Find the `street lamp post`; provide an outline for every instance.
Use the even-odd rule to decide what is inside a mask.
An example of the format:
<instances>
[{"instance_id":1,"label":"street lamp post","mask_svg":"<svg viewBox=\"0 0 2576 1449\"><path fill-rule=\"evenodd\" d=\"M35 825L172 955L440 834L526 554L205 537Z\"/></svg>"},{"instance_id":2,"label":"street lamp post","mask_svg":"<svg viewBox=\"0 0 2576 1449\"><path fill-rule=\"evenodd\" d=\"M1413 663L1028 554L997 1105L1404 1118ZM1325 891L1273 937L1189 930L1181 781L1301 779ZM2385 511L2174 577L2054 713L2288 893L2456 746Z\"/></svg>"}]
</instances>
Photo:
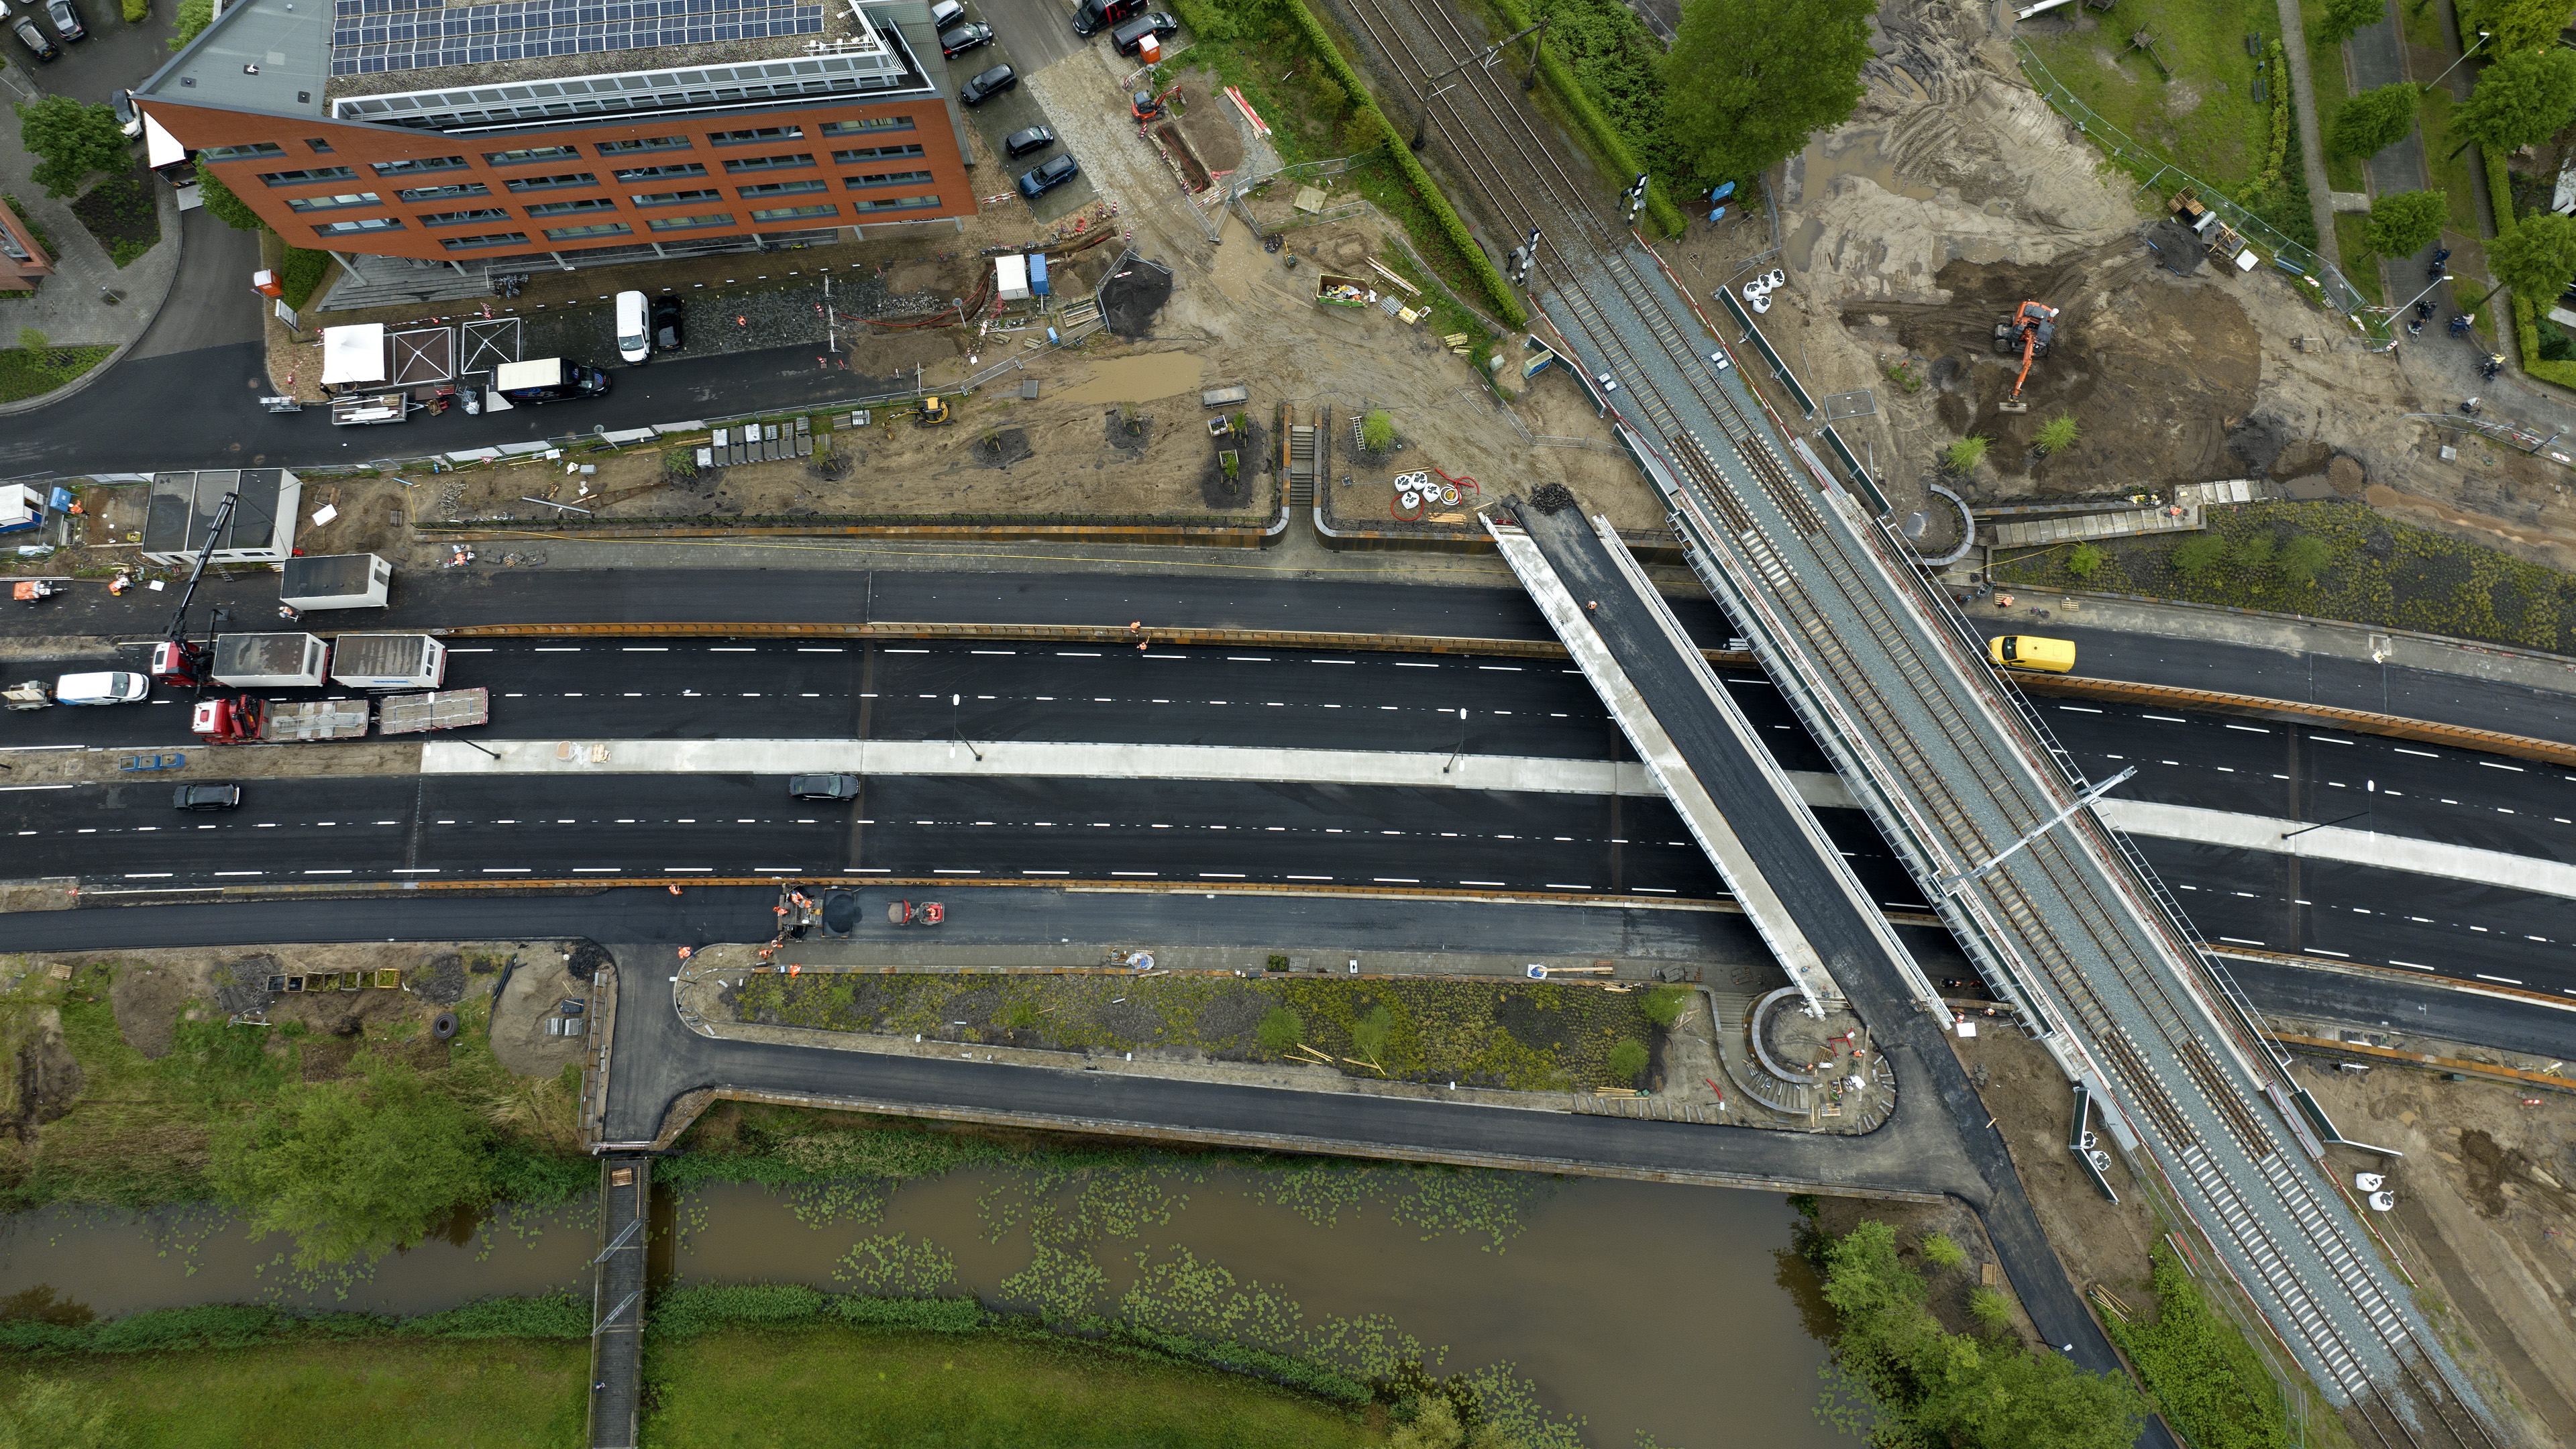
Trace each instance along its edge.
<instances>
[{"instance_id":1,"label":"street lamp post","mask_svg":"<svg viewBox=\"0 0 2576 1449\"><path fill-rule=\"evenodd\" d=\"M964 740L962 733L962 695L952 692L952 728L957 743L964 745L979 763L983 762L984 758L971 742Z\"/></svg>"},{"instance_id":2,"label":"street lamp post","mask_svg":"<svg viewBox=\"0 0 2576 1449\"><path fill-rule=\"evenodd\" d=\"M1468 709L1461 707L1457 712L1460 723L1459 735L1457 745L1450 759L1443 767L1443 774L1450 773L1463 755L1467 729Z\"/></svg>"},{"instance_id":3,"label":"street lamp post","mask_svg":"<svg viewBox=\"0 0 2576 1449\"><path fill-rule=\"evenodd\" d=\"M2478 32L2478 39L2469 46L2458 59L2432 82L2425 86L2424 91L2428 93L2469 57L2481 45L2492 38L2492 32L2482 30Z\"/></svg>"}]
</instances>

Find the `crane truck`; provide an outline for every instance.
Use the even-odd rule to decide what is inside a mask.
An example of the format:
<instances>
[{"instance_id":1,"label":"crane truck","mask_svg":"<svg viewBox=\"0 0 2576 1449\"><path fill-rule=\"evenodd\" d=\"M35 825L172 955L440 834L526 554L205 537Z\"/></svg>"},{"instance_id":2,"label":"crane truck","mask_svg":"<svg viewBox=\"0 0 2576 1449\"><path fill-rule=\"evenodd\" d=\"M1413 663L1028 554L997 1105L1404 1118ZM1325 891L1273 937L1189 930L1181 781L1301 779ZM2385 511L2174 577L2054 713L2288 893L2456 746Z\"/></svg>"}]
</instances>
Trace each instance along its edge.
<instances>
[{"instance_id":1,"label":"crane truck","mask_svg":"<svg viewBox=\"0 0 2576 1449\"><path fill-rule=\"evenodd\" d=\"M2021 303L2014 316L1997 321L1993 333L1993 345L1998 354L2009 355L2017 351L2021 357L2020 370L2008 399L1998 404L1998 411L2016 414L2027 413L2030 404L2022 400L2022 392L2033 362L2047 355L2053 342L2057 310L2031 300Z\"/></svg>"},{"instance_id":2,"label":"crane truck","mask_svg":"<svg viewBox=\"0 0 2576 1449\"><path fill-rule=\"evenodd\" d=\"M392 735L467 727L488 722L488 692L484 687L375 698L346 698L294 701L273 700L247 694L198 701L192 710L191 731L208 744L289 743L359 738L369 734Z\"/></svg>"}]
</instances>

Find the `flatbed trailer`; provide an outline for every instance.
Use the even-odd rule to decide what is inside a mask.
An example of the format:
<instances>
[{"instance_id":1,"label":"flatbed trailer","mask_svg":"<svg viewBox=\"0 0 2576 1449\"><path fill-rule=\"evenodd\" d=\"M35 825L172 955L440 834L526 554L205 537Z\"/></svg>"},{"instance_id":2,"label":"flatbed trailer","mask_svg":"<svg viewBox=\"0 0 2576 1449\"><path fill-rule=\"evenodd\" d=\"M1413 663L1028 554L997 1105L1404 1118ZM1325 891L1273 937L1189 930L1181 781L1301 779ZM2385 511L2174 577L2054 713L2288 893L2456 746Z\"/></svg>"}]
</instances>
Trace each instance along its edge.
<instances>
[{"instance_id":1,"label":"flatbed trailer","mask_svg":"<svg viewBox=\"0 0 2576 1449\"><path fill-rule=\"evenodd\" d=\"M488 689L478 688L371 699L365 697L291 701L270 700L248 695L200 701L192 714L192 732L212 744L314 742L365 737L373 726L377 734L394 735L467 727L488 722Z\"/></svg>"},{"instance_id":2,"label":"flatbed trailer","mask_svg":"<svg viewBox=\"0 0 2576 1449\"><path fill-rule=\"evenodd\" d=\"M488 723L488 689L475 688L388 697L381 700L378 713L378 734L395 735L466 727Z\"/></svg>"},{"instance_id":3,"label":"flatbed trailer","mask_svg":"<svg viewBox=\"0 0 2576 1449\"><path fill-rule=\"evenodd\" d=\"M262 715L257 738L264 743L334 740L362 737L369 731L370 701L364 698L269 702Z\"/></svg>"}]
</instances>

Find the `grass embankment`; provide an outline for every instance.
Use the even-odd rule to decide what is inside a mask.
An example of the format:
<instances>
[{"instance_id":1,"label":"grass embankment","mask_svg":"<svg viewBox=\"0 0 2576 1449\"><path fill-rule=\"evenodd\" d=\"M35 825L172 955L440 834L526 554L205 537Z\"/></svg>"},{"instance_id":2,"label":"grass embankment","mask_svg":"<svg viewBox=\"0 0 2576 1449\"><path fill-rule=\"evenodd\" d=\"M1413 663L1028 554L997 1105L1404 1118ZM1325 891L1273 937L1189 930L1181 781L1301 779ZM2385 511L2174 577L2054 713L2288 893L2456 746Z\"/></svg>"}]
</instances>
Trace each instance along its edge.
<instances>
[{"instance_id":1,"label":"grass embankment","mask_svg":"<svg viewBox=\"0 0 2576 1449\"><path fill-rule=\"evenodd\" d=\"M103 362L116 349L106 346L47 347L39 348L0 348L0 403L43 395L76 380Z\"/></svg>"},{"instance_id":2,"label":"grass embankment","mask_svg":"<svg viewBox=\"0 0 2576 1449\"><path fill-rule=\"evenodd\" d=\"M2278 1389L2249 1342L2235 1326L2212 1314L2199 1289L2166 1249L2158 1249L2152 1270L2158 1310L2155 1322L2146 1325L2107 1317L2104 1326L2135 1365L2165 1417L2188 1443L2208 1449L2279 1449L2291 1443L2286 1414Z\"/></svg>"},{"instance_id":3,"label":"grass embankment","mask_svg":"<svg viewBox=\"0 0 2576 1449\"><path fill-rule=\"evenodd\" d=\"M1230 1060L1310 1060L1319 1052L1344 1074L1546 1091L1635 1082L1642 1059L1622 1074L1613 1065L1623 1043L1646 1044L1655 1029L1654 1012L1677 1015L1679 993L1621 992L1559 983L1402 981L1349 984L1326 980L1045 976L1006 978L929 975L798 977L756 975L739 992L742 1019L797 1026L1066 1050L1192 1049Z\"/></svg>"},{"instance_id":4,"label":"grass embankment","mask_svg":"<svg viewBox=\"0 0 2576 1449\"><path fill-rule=\"evenodd\" d=\"M1350 1414L1282 1389L1213 1371L1123 1358L1100 1348L1024 1335L950 1339L820 1325L800 1328L730 1328L682 1339L657 1341L647 1352L647 1373L657 1406L642 1426L646 1442L661 1446L872 1444L1084 1449L1090 1446L1356 1446L1384 1442Z\"/></svg>"},{"instance_id":5,"label":"grass embankment","mask_svg":"<svg viewBox=\"0 0 2576 1449\"><path fill-rule=\"evenodd\" d=\"M2576 578L2484 547L2387 519L2360 502L2263 503L2208 511L2205 535L2107 541L2097 545L2102 565L2087 579L2067 572L2075 550L2058 548L2018 554L1997 565L1997 581L2016 585L2089 589L2306 615L2576 654ZM2326 554L2312 581L2302 582L2286 564L2292 541L2304 535L2322 542Z\"/></svg>"},{"instance_id":6,"label":"grass embankment","mask_svg":"<svg viewBox=\"0 0 2576 1449\"><path fill-rule=\"evenodd\" d=\"M112 1006L117 974L134 968L111 957L82 964L66 981L12 962L18 980L0 995L0 1013L19 1023L22 1038L47 1010L58 1012L62 1043L80 1068L81 1089L58 1119L44 1121L31 1147L23 1135L0 1142L0 1210L18 1211L57 1202L137 1207L210 1198L206 1168L214 1128L267 1107L287 1083L349 1076L362 1048L398 1057L420 1070L432 1089L455 1095L487 1118L498 1201L555 1202L595 1190L595 1165L575 1154L577 1070L566 1078L524 1079L504 1068L487 1045L488 990L472 990L456 1005L461 1030L446 1044L428 1039L427 1004L396 1021L367 1017L347 1036L318 1035L298 1020L273 1028L231 1025L209 1008L207 1020L178 1020L166 1055L150 1058L126 1041ZM0 1109L22 1110L23 1075L0 1072Z\"/></svg>"}]
</instances>

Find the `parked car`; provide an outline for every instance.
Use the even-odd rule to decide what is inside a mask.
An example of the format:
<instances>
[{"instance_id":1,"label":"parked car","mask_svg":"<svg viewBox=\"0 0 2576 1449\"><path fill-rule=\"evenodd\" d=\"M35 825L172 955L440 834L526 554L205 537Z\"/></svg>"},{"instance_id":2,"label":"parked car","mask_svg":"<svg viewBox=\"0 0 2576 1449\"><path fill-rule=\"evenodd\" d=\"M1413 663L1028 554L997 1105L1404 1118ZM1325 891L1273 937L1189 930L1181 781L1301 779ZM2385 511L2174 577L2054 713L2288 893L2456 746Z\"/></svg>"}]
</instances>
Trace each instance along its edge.
<instances>
[{"instance_id":1,"label":"parked car","mask_svg":"<svg viewBox=\"0 0 2576 1449\"><path fill-rule=\"evenodd\" d=\"M54 692L55 703L67 706L105 706L144 701L150 694L150 678L146 674L128 671L98 671L67 674L58 677Z\"/></svg>"},{"instance_id":2,"label":"parked car","mask_svg":"<svg viewBox=\"0 0 2576 1449\"><path fill-rule=\"evenodd\" d=\"M965 18L965 7L961 0L938 0L930 9L930 23L935 31L944 31L951 28Z\"/></svg>"},{"instance_id":3,"label":"parked car","mask_svg":"<svg viewBox=\"0 0 2576 1449\"><path fill-rule=\"evenodd\" d=\"M87 38L87 32L70 0L47 0L45 7L47 14L58 32L65 41L79 41Z\"/></svg>"},{"instance_id":4,"label":"parked car","mask_svg":"<svg viewBox=\"0 0 2576 1449\"><path fill-rule=\"evenodd\" d=\"M655 351L679 351L685 346L682 301L675 296L662 296L653 301L650 314L652 345Z\"/></svg>"},{"instance_id":5,"label":"parked car","mask_svg":"<svg viewBox=\"0 0 2576 1449\"><path fill-rule=\"evenodd\" d=\"M49 62L60 58L61 50L41 32L32 19L21 15L13 21L11 27L21 42L42 61Z\"/></svg>"},{"instance_id":6,"label":"parked car","mask_svg":"<svg viewBox=\"0 0 2576 1449\"><path fill-rule=\"evenodd\" d=\"M1120 55L1133 55L1137 53L1145 36L1149 34L1160 39L1174 34L1179 27L1176 19L1170 13L1155 11L1129 20L1117 26L1112 32L1113 44Z\"/></svg>"},{"instance_id":7,"label":"parked car","mask_svg":"<svg viewBox=\"0 0 2576 1449\"><path fill-rule=\"evenodd\" d=\"M140 137L142 130L141 117L132 100L131 91L120 89L112 93L110 102L124 135L129 139Z\"/></svg>"},{"instance_id":8,"label":"parked car","mask_svg":"<svg viewBox=\"0 0 2576 1449\"><path fill-rule=\"evenodd\" d=\"M860 795L861 781L859 776L848 774L808 774L789 777L788 792L793 798L809 801L842 801L855 799Z\"/></svg>"},{"instance_id":9,"label":"parked car","mask_svg":"<svg viewBox=\"0 0 2576 1449\"><path fill-rule=\"evenodd\" d=\"M1018 181L1018 188L1025 197L1034 200L1055 187L1071 180L1079 174L1078 163L1069 155L1059 155L1039 165L1021 176Z\"/></svg>"},{"instance_id":10,"label":"parked car","mask_svg":"<svg viewBox=\"0 0 2576 1449\"><path fill-rule=\"evenodd\" d=\"M614 300L614 327L617 346L622 360L631 364L646 362L650 355L646 297L640 290L619 291Z\"/></svg>"},{"instance_id":11,"label":"parked car","mask_svg":"<svg viewBox=\"0 0 2576 1449\"><path fill-rule=\"evenodd\" d=\"M242 787L237 784L188 784L174 787L174 808L186 811L230 810L239 807L243 794Z\"/></svg>"},{"instance_id":12,"label":"parked car","mask_svg":"<svg viewBox=\"0 0 2576 1449\"><path fill-rule=\"evenodd\" d=\"M1049 127L1041 125L1028 127L1010 134L1003 142L1007 156L1015 159L1044 149L1054 144L1057 138Z\"/></svg>"},{"instance_id":13,"label":"parked car","mask_svg":"<svg viewBox=\"0 0 2576 1449\"><path fill-rule=\"evenodd\" d=\"M1145 0L1082 0L1073 17L1073 28L1078 36L1088 37L1104 27L1115 25L1143 12Z\"/></svg>"},{"instance_id":14,"label":"parked car","mask_svg":"<svg viewBox=\"0 0 2576 1449\"><path fill-rule=\"evenodd\" d=\"M944 57L951 58L989 43L993 37L992 27L978 22L964 22L940 33L939 37Z\"/></svg>"},{"instance_id":15,"label":"parked car","mask_svg":"<svg viewBox=\"0 0 2576 1449\"><path fill-rule=\"evenodd\" d=\"M968 106L977 105L996 94L1016 87L1019 79L1011 65L1003 64L979 73L962 86L959 93L961 102Z\"/></svg>"}]
</instances>

